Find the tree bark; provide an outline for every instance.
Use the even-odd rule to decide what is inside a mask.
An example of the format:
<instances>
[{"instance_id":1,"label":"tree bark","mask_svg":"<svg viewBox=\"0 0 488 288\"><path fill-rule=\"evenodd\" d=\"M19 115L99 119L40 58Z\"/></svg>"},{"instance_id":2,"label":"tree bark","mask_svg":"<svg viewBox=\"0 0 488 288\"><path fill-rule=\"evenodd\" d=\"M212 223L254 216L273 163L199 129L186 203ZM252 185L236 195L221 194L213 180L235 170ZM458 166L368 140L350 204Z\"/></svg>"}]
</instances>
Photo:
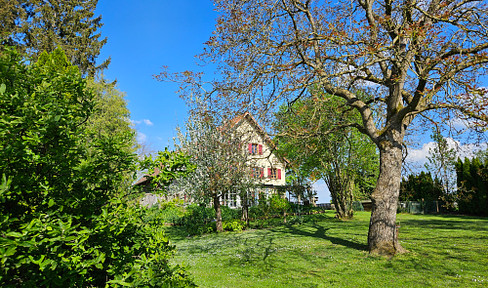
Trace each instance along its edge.
<instances>
[{"instance_id":1,"label":"tree bark","mask_svg":"<svg viewBox=\"0 0 488 288\"><path fill-rule=\"evenodd\" d=\"M340 219L350 219L353 217L352 200L352 192L348 184L346 188L342 183L342 180L336 176L330 176L328 181L327 181L330 192L332 197L332 201L335 207L336 211L336 217ZM333 181L332 177L335 177Z\"/></svg>"},{"instance_id":2,"label":"tree bark","mask_svg":"<svg viewBox=\"0 0 488 288\"><path fill-rule=\"evenodd\" d=\"M214 206L213 204L216 214L216 228L217 232L223 232L222 216L221 209L220 197L217 196L219 195L215 195L213 201L214 199Z\"/></svg>"},{"instance_id":3,"label":"tree bark","mask_svg":"<svg viewBox=\"0 0 488 288\"><path fill-rule=\"evenodd\" d=\"M246 192L242 193L241 201L242 209L242 215L241 220L245 222L248 227L249 225L249 206L248 191L244 191Z\"/></svg>"},{"instance_id":4,"label":"tree bark","mask_svg":"<svg viewBox=\"0 0 488 288\"><path fill-rule=\"evenodd\" d=\"M396 227L396 217L401 178L402 154L401 137L394 140L391 134L380 141L378 146L380 151L380 171L376 187L372 195L372 211L369 228L368 239L368 245L371 254L386 255L392 255L407 252L398 242Z\"/></svg>"}]
</instances>

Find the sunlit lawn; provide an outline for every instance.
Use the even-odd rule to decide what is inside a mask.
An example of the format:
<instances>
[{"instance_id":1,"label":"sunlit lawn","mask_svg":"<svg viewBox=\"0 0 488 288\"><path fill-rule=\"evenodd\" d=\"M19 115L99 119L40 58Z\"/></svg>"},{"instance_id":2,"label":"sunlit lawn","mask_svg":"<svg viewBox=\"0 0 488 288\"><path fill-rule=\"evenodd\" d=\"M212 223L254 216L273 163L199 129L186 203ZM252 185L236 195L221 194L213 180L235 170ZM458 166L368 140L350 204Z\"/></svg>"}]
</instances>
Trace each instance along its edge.
<instances>
[{"instance_id":1,"label":"sunlit lawn","mask_svg":"<svg viewBox=\"0 0 488 288\"><path fill-rule=\"evenodd\" d=\"M369 256L366 250L369 212L357 213L354 220L344 222L333 218L333 212L315 216L304 223L267 229L245 231L240 233L230 232L186 238L177 227L168 228L168 234L178 249L175 261L186 266L197 284L202 287L488 287L488 218L454 216L412 215L400 214L397 218L401 225L399 237L402 244L410 253L390 258Z\"/></svg>"}]
</instances>

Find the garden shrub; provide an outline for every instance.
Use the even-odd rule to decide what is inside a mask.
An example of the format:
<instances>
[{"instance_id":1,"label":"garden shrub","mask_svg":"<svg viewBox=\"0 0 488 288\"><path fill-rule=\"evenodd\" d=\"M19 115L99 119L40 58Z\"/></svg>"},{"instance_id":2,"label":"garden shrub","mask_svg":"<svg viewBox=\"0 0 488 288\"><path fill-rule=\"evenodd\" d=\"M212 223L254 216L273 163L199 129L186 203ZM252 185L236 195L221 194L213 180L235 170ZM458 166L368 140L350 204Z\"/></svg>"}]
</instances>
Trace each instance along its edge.
<instances>
[{"instance_id":1,"label":"garden shrub","mask_svg":"<svg viewBox=\"0 0 488 288\"><path fill-rule=\"evenodd\" d=\"M192 204L186 207L186 211L184 216L182 222L186 231L190 235L200 235L204 233L208 233L209 229L210 228L206 225L211 222L215 219L215 212L213 208L208 207L196 204Z\"/></svg>"},{"instance_id":2,"label":"garden shrub","mask_svg":"<svg viewBox=\"0 0 488 288\"><path fill-rule=\"evenodd\" d=\"M246 226L246 224L244 221L236 219L232 219L234 220L224 221L223 224L223 229L226 231L234 231L239 232L244 230Z\"/></svg>"},{"instance_id":3,"label":"garden shrub","mask_svg":"<svg viewBox=\"0 0 488 288\"><path fill-rule=\"evenodd\" d=\"M228 221L234 219L241 219L242 214L242 210L240 209L234 209L227 206L221 206L222 216L222 220L224 221Z\"/></svg>"},{"instance_id":4,"label":"garden shrub","mask_svg":"<svg viewBox=\"0 0 488 288\"><path fill-rule=\"evenodd\" d=\"M249 207L249 217L252 219L256 219L264 217L264 212L261 206L257 205L255 206Z\"/></svg>"}]
</instances>

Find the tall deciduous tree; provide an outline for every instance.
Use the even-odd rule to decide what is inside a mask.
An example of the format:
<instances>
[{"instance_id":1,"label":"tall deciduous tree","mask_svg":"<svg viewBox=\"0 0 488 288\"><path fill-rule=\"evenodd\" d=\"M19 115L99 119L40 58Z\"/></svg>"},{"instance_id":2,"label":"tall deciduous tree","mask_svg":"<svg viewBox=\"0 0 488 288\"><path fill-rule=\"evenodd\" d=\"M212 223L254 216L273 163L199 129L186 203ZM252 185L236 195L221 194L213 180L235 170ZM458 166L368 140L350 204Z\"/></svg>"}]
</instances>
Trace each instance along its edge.
<instances>
[{"instance_id":1,"label":"tall deciduous tree","mask_svg":"<svg viewBox=\"0 0 488 288\"><path fill-rule=\"evenodd\" d=\"M330 95L315 95L307 99L299 100L288 106L282 106L276 117L275 127L279 136L277 137L280 149L276 152L281 153L289 160L308 178L323 179L327 185L331 195L332 201L336 208L336 213L339 218L346 219L353 217L352 203L359 193L363 183L372 182L373 187L377 176L378 158L375 145L364 135L352 128L342 129L329 134L329 131L340 121L360 121L359 113L343 109L345 102ZM307 136L302 133L304 129L310 132Z\"/></svg>"},{"instance_id":2,"label":"tall deciduous tree","mask_svg":"<svg viewBox=\"0 0 488 288\"><path fill-rule=\"evenodd\" d=\"M434 129L432 133L431 137L435 144L433 148L429 149L429 155L427 156L428 162L425 166L435 177L435 178L440 180L442 185L443 191L446 196L455 192L456 180L455 165L457 157L458 158L456 149L449 146L447 139L443 137L439 129Z\"/></svg>"},{"instance_id":3,"label":"tall deciduous tree","mask_svg":"<svg viewBox=\"0 0 488 288\"><path fill-rule=\"evenodd\" d=\"M485 125L487 118L486 107L488 98L479 83L486 72L488 41L488 10L484 1L444 0L413 1L367 0L346 1L278 0L250 1L215 0L216 9L220 12L215 31L201 57L207 61L218 63L221 77L213 81L208 96L217 101L223 97L227 104L258 108L263 114L273 110L273 106L281 101L292 101L307 93L308 86L316 85L328 93L344 100L347 106L361 114L361 123L339 122L334 130L352 126L369 137L380 151L380 173L372 198L373 205L368 236L370 253L391 254L405 251L398 242L395 229L397 204L401 179L402 151L406 131L417 115L431 111L452 112L457 116L475 121L475 125ZM196 88L201 83L201 74L185 72L177 80L192 84ZM359 90L365 98L358 97Z\"/></svg>"},{"instance_id":4,"label":"tall deciduous tree","mask_svg":"<svg viewBox=\"0 0 488 288\"><path fill-rule=\"evenodd\" d=\"M101 35L98 30L102 25L101 16L94 17L94 13L98 0L74 0L70 1L52 0L47 1L41 0L29 0L25 1L11 0L0 0L0 25L2 29L0 33L0 43L3 45L16 46L18 50L27 53L34 61L43 51L51 52L58 48L63 48L70 62L78 66L83 73L92 76L98 71L108 66L110 59L105 60L102 64L96 67L96 60L102 47L107 42L106 38L101 39Z\"/></svg>"},{"instance_id":5,"label":"tall deciduous tree","mask_svg":"<svg viewBox=\"0 0 488 288\"><path fill-rule=\"evenodd\" d=\"M224 195L240 196L243 206L247 208L247 192L255 185L251 168L253 164L250 164L245 152L245 143L248 143L237 130L231 128L228 121L223 120L221 126L209 111L203 110L193 111L187 123L185 134L180 131L176 147L191 156L191 162L196 168L188 177L177 181L175 189L184 189L191 199L206 204L211 203L216 213L216 225L217 231L223 232L221 206Z\"/></svg>"}]
</instances>

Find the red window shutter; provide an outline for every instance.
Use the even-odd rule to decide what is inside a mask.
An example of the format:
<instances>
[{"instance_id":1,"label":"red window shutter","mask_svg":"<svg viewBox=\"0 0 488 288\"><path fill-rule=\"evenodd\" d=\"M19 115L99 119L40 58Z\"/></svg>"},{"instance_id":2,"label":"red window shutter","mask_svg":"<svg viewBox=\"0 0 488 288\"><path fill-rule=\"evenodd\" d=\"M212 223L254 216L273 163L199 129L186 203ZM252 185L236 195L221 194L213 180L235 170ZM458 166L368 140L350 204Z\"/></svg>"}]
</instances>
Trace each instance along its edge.
<instances>
[{"instance_id":1,"label":"red window shutter","mask_svg":"<svg viewBox=\"0 0 488 288\"><path fill-rule=\"evenodd\" d=\"M271 178L271 168L268 168L268 178Z\"/></svg>"},{"instance_id":2,"label":"red window shutter","mask_svg":"<svg viewBox=\"0 0 488 288\"><path fill-rule=\"evenodd\" d=\"M262 155L263 154L262 149L263 148L262 145L259 145L258 147L259 151L258 149L259 155Z\"/></svg>"},{"instance_id":3,"label":"red window shutter","mask_svg":"<svg viewBox=\"0 0 488 288\"><path fill-rule=\"evenodd\" d=\"M252 143L249 143L248 146L249 154L252 154Z\"/></svg>"},{"instance_id":4,"label":"red window shutter","mask_svg":"<svg viewBox=\"0 0 488 288\"><path fill-rule=\"evenodd\" d=\"M264 168L260 168L260 178L263 178L264 176Z\"/></svg>"},{"instance_id":5,"label":"red window shutter","mask_svg":"<svg viewBox=\"0 0 488 288\"><path fill-rule=\"evenodd\" d=\"M281 169L277 169L277 178L280 179L281 179Z\"/></svg>"}]
</instances>

